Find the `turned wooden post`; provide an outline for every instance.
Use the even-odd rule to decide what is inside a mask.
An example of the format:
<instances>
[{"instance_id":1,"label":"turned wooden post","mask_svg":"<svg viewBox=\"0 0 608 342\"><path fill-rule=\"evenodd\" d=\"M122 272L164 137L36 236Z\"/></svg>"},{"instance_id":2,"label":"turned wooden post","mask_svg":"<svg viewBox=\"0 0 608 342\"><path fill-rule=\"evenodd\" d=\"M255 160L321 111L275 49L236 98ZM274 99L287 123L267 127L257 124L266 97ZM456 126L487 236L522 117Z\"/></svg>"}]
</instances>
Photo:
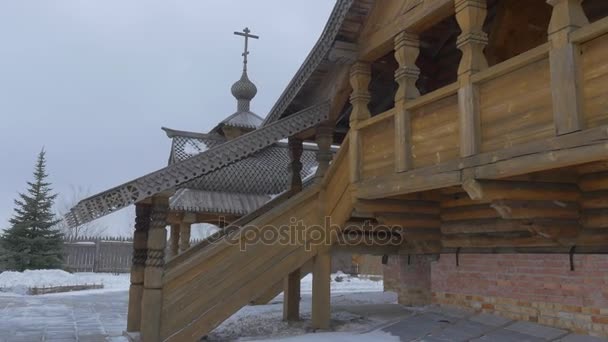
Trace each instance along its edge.
<instances>
[{"instance_id":1,"label":"turned wooden post","mask_svg":"<svg viewBox=\"0 0 608 342\"><path fill-rule=\"evenodd\" d=\"M589 23L581 4L583 0L546 0L554 8L548 30L548 35L551 46L550 55L550 69L554 119L557 136L584 129L581 83L581 75L579 59L580 53L579 46L569 41L569 34L579 28Z\"/></svg>"},{"instance_id":2,"label":"turned wooden post","mask_svg":"<svg viewBox=\"0 0 608 342\"><path fill-rule=\"evenodd\" d=\"M316 132L316 141L318 148L316 156L316 159L318 163L318 167L315 176L315 183L320 184L328 169L331 161L333 157L331 150L331 146L333 139L333 128L329 123L324 123L317 127Z\"/></svg>"},{"instance_id":3,"label":"turned wooden post","mask_svg":"<svg viewBox=\"0 0 608 342\"><path fill-rule=\"evenodd\" d=\"M142 310L141 333L142 341L151 342L155 342L160 341L160 322L162 307L162 281L165 259L167 214L168 214L168 196L154 196L152 202L150 228L148 232L147 247L147 256L145 268Z\"/></svg>"},{"instance_id":4,"label":"turned wooden post","mask_svg":"<svg viewBox=\"0 0 608 342\"><path fill-rule=\"evenodd\" d=\"M300 319L299 311L300 307L300 286L301 272L299 268L289 274L284 281L284 290L283 313L283 319L286 321L296 321Z\"/></svg>"},{"instance_id":5,"label":"turned wooden post","mask_svg":"<svg viewBox=\"0 0 608 342\"><path fill-rule=\"evenodd\" d=\"M179 253L180 231L180 224L173 224L171 225L170 238L170 250L169 248L170 257L174 257L178 255Z\"/></svg>"},{"instance_id":6,"label":"turned wooden post","mask_svg":"<svg viewBox=\"0 0 608 342\"><path fill-rule=\"evenodd\" d=\"M401 32L394 38L395 52L395 57L399 65L395 73L395 80L399 85L395 98L395 172L401 172L406 171L412 168L411 131L411 113L405 109L407 101L420 96L420 92L416 86L416 82L420 74L420 69L415 65L420 52L418 35L406 32Z\"/></svg>"},{"instance_id":7,"label":"turned wooden post","mask_svg":"<svg viewBox=\"0 0 608 342\"><path fill-rule=\"evenodd\" d=\"M137 203L135 206L136 211L135 224L135 231L133 237L133 255L130 279L128 310L127 327L127 332L139 332L142 312L142 299L144 283L144 274L147 250L147 237L150 224L150 220L151 208L149 204L143 203Z\"/></svg>"},{"instance_id":8,"label":"turned wooden post","mask_svg":"<svg viewBox=\"0 0 608 342\"><path fill-rule=\"evenodd\" d=\"M293 193L298 192L302 190L302 180L301 176L302 166L301 158L303 151L303 141L300 139L294 137L290 137L288 141L290 156L290 171L291 177L290 188Z\"/></svg>"},{"instance_id":9,"label":"turned wooden post","mask_svg":"<svg viewBox=\"0 0 608 342\"><path fill-rule=\"evenodd\" d=\"M312 325L313 329L330 329L331 311L330 301L331 293L330 289L331 279L331 255L329 249L322 250L313 258L313 277L312 300Z\"/></svg>"},{"instance_id":10,"label":"turned wooden post","mask_svg":"<svg viewBox=\"0 0 608 342\"><path fill-rule=\"evenodd\" d=\"M488 42L487 34L483 30L483 26L487 13L487 5L486 0L455 0L456 19L462 31L457 41L457 46L462 52L462 56L458 70L458 78L460 86L458 94L459 98L460 126L460 156L467 157L479 153L481 142L479 91L478 86L473 84L470 79L473 74L487 68L488 64L483 51Z\"/></svg>"},{"instance_id":11,"label":"turned wooden post","mask_svg":"<svg viewBox=\"0 0 608 342\"><path fill-rule=\"evenodd\" d=\"M180 233L179 252L180 254L184 252L190 248L191 228L192 224L196 222L196 214L192 213L186 213L184 216L180 225Z\"/></svg>"},{"instance_id":12,"label":"turned wooden post","mask_svg":"<svg viewBox=\"0 0 608 342\"><path fill-rule=\"evenodd\" d=\"M371 99L371 95L369 91L369 85L371 81L371 64L363 62L355 62L351 68L350 77L350 83L353 90L350 99L352 110L350 117L350 173L351 183L357 182L360 178L360 138L357 124L371 117L369 107L369 103Z\"/></svg>"}]
</instances>

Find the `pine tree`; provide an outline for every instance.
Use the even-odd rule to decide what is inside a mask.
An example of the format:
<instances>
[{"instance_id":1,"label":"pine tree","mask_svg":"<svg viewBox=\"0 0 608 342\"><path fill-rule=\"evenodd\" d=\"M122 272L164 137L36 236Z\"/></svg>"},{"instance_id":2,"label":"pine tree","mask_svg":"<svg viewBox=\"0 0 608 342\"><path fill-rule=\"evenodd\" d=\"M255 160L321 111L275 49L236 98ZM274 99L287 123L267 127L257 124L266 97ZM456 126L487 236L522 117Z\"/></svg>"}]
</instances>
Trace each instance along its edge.
<instances>
[{"instance_id":1,"label":"pine tree","mask_svg":"<svg viewBox=\"0 0 608 342\"><path fill-rule=\"evenodd\" d=\"M46 182L47 175L46 168L45 152L43 148L38 156L35 168L33 182L27 182L29 187L26 193L20 193L19 198L15 200L15 214L10 220L11 227L5 231L0 240L4 251L3 262L6 269L21 271L28 269L45 269L62 267L63 261L62 247L63 241L61 232L55 228L58 222L53 211L54 201L57 195L52 193L50 183Z\"/></svg>"}]
</instances>

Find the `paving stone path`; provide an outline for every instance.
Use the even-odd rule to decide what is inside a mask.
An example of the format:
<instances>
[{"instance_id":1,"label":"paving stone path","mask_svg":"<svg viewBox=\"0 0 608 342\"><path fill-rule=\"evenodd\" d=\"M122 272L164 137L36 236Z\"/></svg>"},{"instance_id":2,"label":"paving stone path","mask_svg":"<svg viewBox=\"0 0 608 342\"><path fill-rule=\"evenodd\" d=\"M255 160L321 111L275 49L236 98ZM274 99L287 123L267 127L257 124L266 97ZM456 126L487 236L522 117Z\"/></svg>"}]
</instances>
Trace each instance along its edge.
<instances>
[{"instance_id":1,"label":"paving stone path","mask_svg":"<svg viewBox=\"0 0 608 342\"><path fill-rule=\"evenodd\" d=\"M126 291L118 292L88 293L65 295L25 296L0 296L0 342L26 342L43 341L66 342L70 341L89 342L105 342L121 335L126 326L127 303L128 295ZM387 322L377 328L399 337L403 341L421 341L436 342L459 341L530 342L543 341L586 342L607 341L602 339L572 334L567 331L539 325L534 323L513 321L497 316L485 314L473 314L467 311L431 307L421 310L411 309L392 304L346 305L337 305L332 307L333 311L347 311L363 317L375 318L380 322ZM309 296L303 294L303 301L309 301Z\"/></svg>"},{"instance_id":2,"label":"paving stone path","mask_svg":"<svg viewBox=\"0 0 608 342\"><path fill-rule=\"evenodd\" d=\"M22 342L49 341L66 342L70 341L91 342L104 342L112 337L121 336L123 331L126 327L127 301L128 295L126 291L92 294L51 295L39 296L7 297L0 296L0 342Z\"/></svg>"}]
</instances>

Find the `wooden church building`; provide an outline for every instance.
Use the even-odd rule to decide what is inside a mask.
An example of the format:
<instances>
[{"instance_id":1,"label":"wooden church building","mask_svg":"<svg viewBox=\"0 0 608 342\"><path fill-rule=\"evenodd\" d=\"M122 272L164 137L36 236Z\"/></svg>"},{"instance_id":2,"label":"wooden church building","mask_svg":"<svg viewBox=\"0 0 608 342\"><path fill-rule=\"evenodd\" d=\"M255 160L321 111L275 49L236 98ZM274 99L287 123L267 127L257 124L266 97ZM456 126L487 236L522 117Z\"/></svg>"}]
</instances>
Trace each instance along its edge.
<instances>
[{"instance_id":1,"label":"wooden church building","mask_svg":"<svg viewBox=\"0 0 608 342\"><path fill-rule=\"evenodd\" d=\"M169 166L81 201L67 217L71 225L77 226L131 205L135 205L134 253L129 296L128 332L144 342L197 341L242 307L282 287L285 292L284 319L299 319L299 278L308 271L313 273L312 326L318 329L330 328L330 277L332 252L338 249L379 256L385 261L385 287L398 293L400 303L408 305L432 304L460 306L608 338L608 0L337 0L319 40L264 119L250 112L249 103L256 91L245 70L232 90L238 102L238 111L207 134L166 130L174 143ZM215 220L220 214L228 217L221 232L194 246L176 243L167 257L167 225L176 235L188 233L188 224ZM290 239L265 241L259 237L277 233ZM245 39L256 38L245 30Z\"/></svg>"}]
</instances>

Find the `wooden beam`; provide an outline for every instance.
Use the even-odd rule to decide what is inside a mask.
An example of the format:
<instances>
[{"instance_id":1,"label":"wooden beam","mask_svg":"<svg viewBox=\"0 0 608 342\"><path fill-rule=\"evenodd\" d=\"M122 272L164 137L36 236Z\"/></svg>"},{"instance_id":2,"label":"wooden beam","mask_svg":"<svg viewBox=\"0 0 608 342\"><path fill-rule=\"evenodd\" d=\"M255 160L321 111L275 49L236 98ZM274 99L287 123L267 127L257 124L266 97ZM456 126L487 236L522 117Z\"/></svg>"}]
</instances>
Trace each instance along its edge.
<instances>
[{"instance_id":1,"label":"wooden beam","mask_svg":"<svg viewBox=\"0 0 608 342\"><path fill-rule=\"evenodd\" d=\"M462 53L458 71L458 80L460 84L460 88L458 92L459 106L460 141L460 156L467 157L479 153L481 144L480 102L478 85L472 83L471 77L476 73L489 67L483 51L488 41L487 34L483 31L483 26L487 12L486 0L455 0L455 15L462 32L458 38L457 44Z\"/></svg>"},{"instance_id":2,"label":"wooden beam","mask_svg":"<svg viewBox=\"0 0 608 342\"><path fill-rule=\"evenodd\" d=\"M462 183L463 189L467 192L471 199L476 200L494 201L501 200L544 200L567 201L577 201L580 197L580 192L577 185L564 183L529 182L517 181L485 180L480 180L468 179Z\"/></svg>"},{"instance_id":3,"label":"wooden beam","mask_svg":"<svg viewBox=\"0 0 608 342\"><path fill-rule=\"evenodd\" d=\"M416 228L439 228L441 224L440 217L437 215L413 214L403 213L376 213L376 217L379 223L386 226L393 227L393 226L400 227L407 229Z\"/></svg>"},{"instance_id":4,"label":"wooden beam","mask_svg":"<svg viewBox=\"0 0 608 342\"><path fill-rule=\"evenodd\" d=\"M312 305L312 326L316 331L317 329L326 330L330 328L331 314L330 302L331 298L330 290L331 276L331 255L329 250L322 250L313 258L313 272Z\"/></svg>"},{"instance_id":5,"label":"wooden beam","mask_svg":"<svg viewBox=\"0 0 608 342\"><path fill-rule=\"evenodd\" d=\"M300 269L297 269L289 274L285 279L284 291L283 310L283 320L288 321L298 321L300 318L299 310L300 308L300 282L301 278Z\"/></svg>"},{"instance_id":6,"label":"wooden beam","mask_svg":"<svg viewBox=\"0 0 608 342\"><path fill-rule=\"evenodd\" d=\"M147 253L147 236L150 223L151 205L146 203L137 203L135 206L136 217L135 218L135 229L133 237L133 255L130 278L128 309L127 322L127 332L140 332L142 314L142 300L143 294L145 265Z\"/></svg>"},{"instance_id":7,"label":"wooden beam","mask_svg":"<svg viewBox=\"0 0 608 342\"><path fill-rule=\"evenodd\" d=\"M370 27L363 30L371 33L362 35L359 42L359 58L366 61L373 61L390 52L393 47L392 40L400 32L407 31L420 33L453 13L453 0L434 0L432 1L423 1L422 4L408 11L397 17L391 23L384 23L368 21L365 26ZM377 3L374 11L378 10L382 10L382 3ZM378 16L378 20L386 21L385 16ZM380 28L373 27L379 25Z\"/></svg>"},{"instance_id":8,"label":"wooden beam","mask_svg":"<svg viewBox=\"0 0 608 342\"><path fill-rule=\"evenodd\" d=\"M490 206L497 211L501 218L506 219L534 219L538 218L557 219L569 219L578 220L580 216L579 204L575 202L567 202L556 200L546 200L542 201L536 200L499 200L493 202Z\"/></svg>"},{"instance_id":9,"label":"wooden beam","mask_svg":"<svg viewBox=\"0 0 608 342\"><path fill-rule=\"evenodd\" d=\"M549 4L553 6L553 11L548 32L551 48L550 53L551 85L555 126L557 135L567 134L584 128L582 101L583 102L581 73L579 60L580 50L578 46L570 42L569 34L580 28L589 24L581 4L582 0L547 0Z\"/></svg>"},{"instance_id":10,"label":"wooden beam","mask_svg":"<svg viewBox=\"0 0 608 342\"><path fill-rule=\"evenodd\" d=\"M395 49L395 58L400 66L395 72L395 81L400 85L394 97L395 105L395 172L403 172L413 167L412 161L411 138L411 112L406 109L407 102L420 96L420 93L416 86L416 82L420 74L420 69L415 65L420 52L420 42L417 35L406 32L402 32L396 36L394 41Z\"/></svg>"},{"instance_id":11,"label":"wooden beam","mask_svg":"<svg viewBox=\"0 0 608 342\"><path fill-rule=\"evenodd\" d=\"M359 213L364 214L368 214L372 216L376 213L400 213L433 214L439 214L439 207L438 202L428 201L407 200L391 199L368 200L362 199L356 201L354 205L354 210Z\"/></svg>"},{"instance_id":12,"label":"wooden beam","mask_svg":"<svg viewBox=\"0 0 608 342\"><path fill-rule=\"evenodd\" d=\"M498 218L490 219L476 219L462 220L450 222L442 222L441 231L444 235L465 234L493 233L516 232L528 232L541 231L548 228L564 226L571 227L571 221L544 219L543 218L528 220L506 220Z\"/></svg>"},{"instance_id":13,"label":"wooden beam","mask_svg":"<svg viewBox=\"0 0 608 342\"><path fill-rule=\"evenodd\" d=\"M166 240L166 222L169 204L168 197L164 196L156 196L152 198L152 204L150 218L150 227L147 238L147 254L142 301L141 332L142 341L161 342L160 328L161 324L163 280Z\"/></svg>"},{"instance_id":14,"label":"wooden beam","mask_svg":"<svg viewBox=\"0 0 608 342\"><path fill-rule=\"evenodd\" d=\"M512 247L550 247L559 246L560 244L554 241L541 236L492 236L484 234L469 234L465 235L446 235L442 240L442 244L444 248L489 248Z\"/></svg>"}]
</instances>

